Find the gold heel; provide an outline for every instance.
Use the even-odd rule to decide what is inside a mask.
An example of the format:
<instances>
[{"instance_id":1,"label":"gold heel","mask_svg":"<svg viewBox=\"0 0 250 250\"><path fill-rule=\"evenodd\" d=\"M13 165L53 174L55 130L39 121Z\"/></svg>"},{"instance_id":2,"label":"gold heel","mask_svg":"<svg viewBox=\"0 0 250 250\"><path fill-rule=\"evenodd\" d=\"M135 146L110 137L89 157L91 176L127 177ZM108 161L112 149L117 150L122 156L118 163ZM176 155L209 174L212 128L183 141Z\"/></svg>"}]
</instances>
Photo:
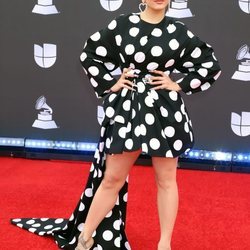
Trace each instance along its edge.
<instances>
[{"instance_id":1,"label":"gold heel","mask_svg":"<svg viewBox=\"0 0 250 250\"><path fill-rule=\"evenodd\" d=\"M90 250L92 247L94 243L94 241L92 237L90 238L86 241L84 240L83 235L84 234L80 234L79 238L78 239L78 244L75 250Z\"/></svg>"}]
</instances>

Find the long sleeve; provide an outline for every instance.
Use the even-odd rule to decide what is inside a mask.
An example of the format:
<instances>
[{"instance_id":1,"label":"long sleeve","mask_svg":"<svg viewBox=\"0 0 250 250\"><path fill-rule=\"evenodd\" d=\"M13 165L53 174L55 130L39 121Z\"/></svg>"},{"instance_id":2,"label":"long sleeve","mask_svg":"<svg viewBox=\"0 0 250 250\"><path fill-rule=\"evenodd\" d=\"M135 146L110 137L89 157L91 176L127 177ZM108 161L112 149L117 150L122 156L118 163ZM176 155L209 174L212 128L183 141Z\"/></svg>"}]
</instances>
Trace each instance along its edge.
<instances>
[{"instance_id":1,"label":"long sleeve","mask_svg":"<svg viewBox=\"0 0 250 250\"><path fill-rule=\"evenodd\" d=\"M117 28L118 22L117 23L118 18L110 22L107 28L101 30L95 33L88 39L80 56L80 60L83 67L94 89L95 93L98 98L105 96L109 91L109 89L118 81L110 73L120 65L118 60L119 54L117 51L116 39L117 41L118 39L114 34L114 30Z\"/></svg>"},{"instance_id":2,"label":"long sleeve","mask_svg":"<svg viewBox=\"0 0 250 250\"><path fill-rule=\"evenodd\" d=\"M183 91L188 95L198 92L207 90L218 78L220 76L221 70L220 66L214 54L213 48L208 44L202 41L190 31L186 27L185 25L181 24L184 29L183 35L186 36L186 41L183 49L181 53L179 61L177 62L176 69L185 75L184 77L177 82Z\"/></svg>"}]
</instances>

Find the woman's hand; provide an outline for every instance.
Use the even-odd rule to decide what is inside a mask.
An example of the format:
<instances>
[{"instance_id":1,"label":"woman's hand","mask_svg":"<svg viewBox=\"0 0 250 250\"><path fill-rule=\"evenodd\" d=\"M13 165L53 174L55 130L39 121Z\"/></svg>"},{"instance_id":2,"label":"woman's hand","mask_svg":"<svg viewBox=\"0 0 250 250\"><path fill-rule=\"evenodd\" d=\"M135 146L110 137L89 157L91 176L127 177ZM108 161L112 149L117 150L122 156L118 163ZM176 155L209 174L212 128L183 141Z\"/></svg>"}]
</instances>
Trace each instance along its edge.
<instances>
[{"instance_id":1,"label":"woman's hand","mask_svg":"<svg viewBox=\"0 0 250 250\"><path fill-rule=\"evenodd\" d=\"M124 67L123 72L116 84L114 84L110 90L113 92L117 92L118 91L122 88L126 88L130 90L135 91L133 88L134 85L135 87L135 84L127 79L125 79L129 77L133 78L138 76L134 74L133 69L129 68L125 68Z\"/></svg>"},{"instance_id":2,"label":"woman's hand","mask_svg":"<svg viewBox=\"0 0 250 250\"><path fill-rule=\"evenodd\" d=\"M162 71L156 70L154 70L150 72L160 75L158 76L153 76L149 78L150 80L149 84L154 85L158 85L152 88L153 89L157 90L161 89L165 89L173 91L177 91L177 92L181 90L181 87L175 82L171 80L171 78Z\"/></svg>"}]
</instances>

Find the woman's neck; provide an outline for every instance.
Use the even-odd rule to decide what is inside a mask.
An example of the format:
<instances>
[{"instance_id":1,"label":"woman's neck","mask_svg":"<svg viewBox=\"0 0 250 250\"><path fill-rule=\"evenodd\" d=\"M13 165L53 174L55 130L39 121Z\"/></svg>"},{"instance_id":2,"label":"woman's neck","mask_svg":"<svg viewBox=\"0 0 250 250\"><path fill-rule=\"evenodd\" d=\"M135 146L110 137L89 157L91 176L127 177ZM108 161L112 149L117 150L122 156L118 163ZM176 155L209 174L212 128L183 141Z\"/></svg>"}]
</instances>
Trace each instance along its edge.
<instances>
[{"instance_id":1,"label":"woman's neck","mask_svg":"<svg viewBox=\"0 0 250 250\"><path fill-rule=\"evenodd\" d=\"M147 8L149 9L147 9L140 14L142 20L143 20L150 23L154 24L158 23L164 18L165 14L165 10L154 10Z\"/></svg>"}]
</instances>

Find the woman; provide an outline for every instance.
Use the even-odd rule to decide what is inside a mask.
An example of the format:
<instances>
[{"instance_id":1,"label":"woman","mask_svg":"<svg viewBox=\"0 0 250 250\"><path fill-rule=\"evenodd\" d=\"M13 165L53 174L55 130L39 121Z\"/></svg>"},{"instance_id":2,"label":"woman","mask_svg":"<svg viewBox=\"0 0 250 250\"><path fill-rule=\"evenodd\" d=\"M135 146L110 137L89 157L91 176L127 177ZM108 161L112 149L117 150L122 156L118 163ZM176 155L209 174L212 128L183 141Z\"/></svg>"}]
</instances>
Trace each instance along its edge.
<instances>
[{"instance_id":1,"label":"woman","mask_svg":"<svg viewBox=\"0 0 250 250\"><path fill-rule=\"evenodd\" d=\"M12 223L28 229L40 235L52 234L61 248L83 250L96 248L105 250L130 249L125 232L125 224L127 193L127 177L131 167L142 152L151 156L158 189L157 196L157 201L161 235L158 244L158 250L171 250L171 239L178 208L178 190L176 182L176 173L178 156L192 148L194 142L191 122L179 91L191 94L208 89L219 76L220 68L211 46L202 41L188 30L184 24L171 18L165 16L166 9L169 4L169 0L145 0L140 5L141 12L120 16L111 22L108 27L92 35L87 41L80 58L83 66L95 90L97 97L104 97L104 104L105 116L102 123L100 140L90 172L88 183L75 210L69 220L37 219L13 219ZM184 73L184 77L177 82L173 81L169 76L174 69ZM112 77L111 72L118 67L122 68L122 74L118 80ZM34 230L33 224L39 224Z\"/></svg>"}]
</instances>

